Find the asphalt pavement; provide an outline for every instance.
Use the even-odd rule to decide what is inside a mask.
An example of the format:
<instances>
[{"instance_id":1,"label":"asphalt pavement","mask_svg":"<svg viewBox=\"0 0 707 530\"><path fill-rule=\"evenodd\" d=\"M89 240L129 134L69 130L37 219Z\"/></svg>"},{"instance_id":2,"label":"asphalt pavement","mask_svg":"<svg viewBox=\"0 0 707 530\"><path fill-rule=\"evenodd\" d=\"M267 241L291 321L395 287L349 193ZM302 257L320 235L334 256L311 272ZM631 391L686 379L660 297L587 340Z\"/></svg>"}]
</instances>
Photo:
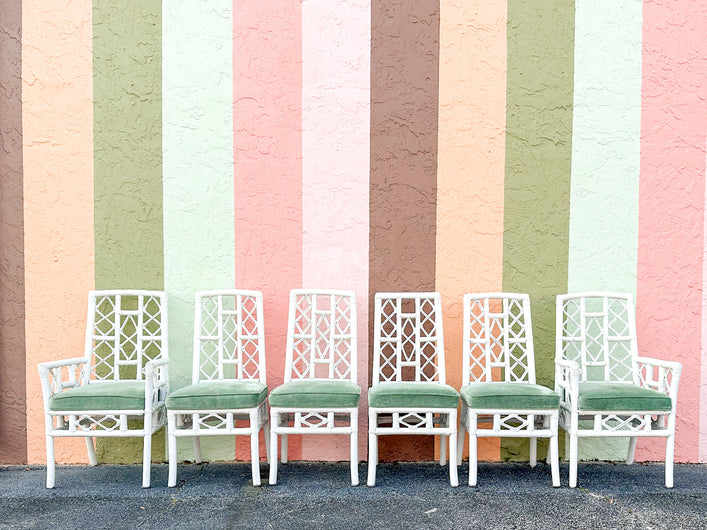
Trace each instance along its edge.
<instances>
[{"instance_id":1,"label":"asphalt pavement","mask_svg":"<svg viewBox=\"0 0 707 530\"><path fill-rule=\"evenodd\" d=\"M561 464L562 488L552 488L549 467L542 462L534 469L523 463L480 463L478 487L467 487L467 463L459 467L460 487L450 488L447 470L434 463L379 464L376 488L365 487L366 464L360 466L361 486L350 487L348 463L292 462L279 466L277 486L267 486L267 464L261 464L262 487L252 487L249 463L180 464L178 488L167 488L167 464L153 464L151 489L141 489L141 465L58 466L54 490L46 490L44 466L0 467L0 528L229 528L326 529L391 528L546 528L707 528L707 465L685 464L675 466L675 488L665 489L663 464L580 463L577 489L568 488L568 464Z\"/></svg>"}]
</instances>

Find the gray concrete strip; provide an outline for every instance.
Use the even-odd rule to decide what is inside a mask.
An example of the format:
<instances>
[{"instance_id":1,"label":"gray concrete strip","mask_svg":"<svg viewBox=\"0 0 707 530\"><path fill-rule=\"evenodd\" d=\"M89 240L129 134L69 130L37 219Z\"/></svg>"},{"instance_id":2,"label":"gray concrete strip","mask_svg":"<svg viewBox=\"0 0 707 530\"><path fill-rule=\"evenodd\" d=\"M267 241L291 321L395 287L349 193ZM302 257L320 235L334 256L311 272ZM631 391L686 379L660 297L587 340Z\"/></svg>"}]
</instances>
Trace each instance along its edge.
<instances>
[{"instance_id":1,"label":"gray concrete strip","mask_svg":"<svg viewBox=\"0 0 707 530\"><path fill-rule=\"evenodd\" d=\"M561 465L562 488L552 488L549 467L541 463L534 470L522 463L484 463L479 466L479 486L466 487L467 465L460 466L460 488L449 487L447 470L433 463L380 464L376 488L349 486L348 463L317 463L293 462L279 467L278 486L252 487L248 463L180 464L178 488L167 488L167 466L161 463L153 466L152 489L142 490L140 465L58 466L56 489L46 490L44 467L0 467L0 528L250 528L304 529L413 528L707 528L707 465L676 465L674 489L663 488L663 464L638 464L584 463L579 466L578 489L567 488L567 465ZM260 465L263 482L267 484L267 464ZM361 479L365 483L366 465L360 465Z\"/></svg>"}]
</instances>

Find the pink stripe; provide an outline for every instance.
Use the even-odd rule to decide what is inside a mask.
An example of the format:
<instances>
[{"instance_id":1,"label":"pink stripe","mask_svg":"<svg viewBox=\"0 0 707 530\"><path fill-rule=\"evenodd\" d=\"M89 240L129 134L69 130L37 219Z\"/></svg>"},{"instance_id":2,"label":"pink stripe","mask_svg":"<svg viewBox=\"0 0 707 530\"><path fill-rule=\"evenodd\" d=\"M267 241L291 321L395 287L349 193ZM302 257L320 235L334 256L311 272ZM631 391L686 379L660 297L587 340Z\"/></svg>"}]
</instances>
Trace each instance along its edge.
<instances>
[{"instance_id":1,"label":"pink stripe","mask_svg":"<svg viewBox=\"0 0 707 530\"><path fill-rule=\"evenodd\" d=\"M675 461L696 461L698 457L698 428L700 414L697 402L700 388L702 305L701 295L703 260L705 197L705 136L707 121L704 104L707 99L707 40L703 29L707 26L707 4L690 0L656 0L645 2L643 10L643 72L642 95L641 168L639 192L639 232L637 306L639 346L641 355L683 362L679 391ZM654 440L640 443L637 457L644 460L664 459L665 449L663 441Z\"/></svg>"},{"instance_id":2,"label":"pink stripe","mask_svg":"<svg viewBox=\"0 0 707 530\"><path fill-rule=\"evenodd\" d=\"M235 286L263 290L268 383L271 388L283 382L285 341L289 290L302 284L302 225L301 108L302 104L301 39L301 2L297 0L234 0L234 99L235 241ZM290 446L290 458L300 458L299 437L293 437Z\"/></svg>"},{"instance_id":3,"label":"pink stripe","mask_svg":"<svg viewBox=\"0 0 707 530\"><path fill-rule=\"evenodd\" d=\"M359 454L365 457L367 416L365 411L368 370L368 251L369 221L368 210L370 130L370 0L309 0L303 4L303 166L304 248L303 281L305 287L355 290L357 294L358 354L358 381L363 390L359 415ZM349 442L347 436L338 436L324 441L311 439L303 443L303 458L314 460L348 460Z\"/></svg>"}]
</instances>

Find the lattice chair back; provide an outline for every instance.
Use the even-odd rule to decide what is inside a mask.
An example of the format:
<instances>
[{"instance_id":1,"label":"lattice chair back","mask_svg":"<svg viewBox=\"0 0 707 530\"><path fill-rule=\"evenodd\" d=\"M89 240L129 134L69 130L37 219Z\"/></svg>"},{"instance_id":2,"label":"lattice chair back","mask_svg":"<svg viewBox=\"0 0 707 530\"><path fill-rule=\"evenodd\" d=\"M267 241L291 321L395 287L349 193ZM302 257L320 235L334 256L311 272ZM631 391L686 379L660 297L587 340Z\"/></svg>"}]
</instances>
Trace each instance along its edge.
<instances>
[{"instance_id":1,"label":"lattice chair back","mask_svg":"<svg viewBox=\"0 0 707 530\"><path fill-rule=\"evenodd\" d=\"M464 321L463 325L464 339L463 347L464 369L462 384L497 381L535 383L535 370L532 328L530 313L530 302L528 294L506 293L482 293L464 295Z\"/></svg>"},{"instance_id":2,"label":"lattice chair back","mask_svg":"<svg viewBox=\"0 0 707 530\"><path fill-rule=\"evenodd\" d=\"M424 293L376 293L375 298L374 362L373 377L373 385L383 382L402 382L406 381L446 383L441 302L441 294L433 292Z\"/></svg>"},{"instance_id":3,"label":"lattice chair back","mask_svg":"<svg viewBox=\"0 0 707 530\"><path fill-rule=\"evenodd\" d=\"M357 338L355 293L351 291L326 291L301 289L291 291L290 297L286 356L285 383L292 381L309 379L357 382L356 364L357 352Z\"/></svg>"},{"instance_id":4,"label":"lattice chair back","mask_svg":"<svg viewBox=\"0 0 707 530\"><path fill-rule=\"evenodd\" d=\"M194 349L199 354L194 356L193 383L205 380L254 380L266 384L263 314L263 295L257 291L237 290L197 291L195 298L195 316Z\"/></svg>"},{"instance_id":5,"label":"lattice chair back","mask_svg":"<svg viewBox=\"0 0 707 530\"><path fill-rule=\"evenodd\" d=\"M111 291L93 291L89 293L86 338L86 356L90 358L90 362L86 363L82 375L87 381L144 380L144 367L149 361L168 357L168 344L163 330L167 329L166 294L160 291L113 290Z\"/></svg>"},{"instance_id":6,"label":"lattice chair back","mask_svg":"<svg viewBox=\"0 0 707 530\"><path fill-rule=\"evenodd\" d=\"M638 355L633 301L631 295L620 293L585 292L557 296L557 323L556 350L561 357L579 364L581 381L608 381L636 383L635 359Z\"/></svg>"}]
</instances>

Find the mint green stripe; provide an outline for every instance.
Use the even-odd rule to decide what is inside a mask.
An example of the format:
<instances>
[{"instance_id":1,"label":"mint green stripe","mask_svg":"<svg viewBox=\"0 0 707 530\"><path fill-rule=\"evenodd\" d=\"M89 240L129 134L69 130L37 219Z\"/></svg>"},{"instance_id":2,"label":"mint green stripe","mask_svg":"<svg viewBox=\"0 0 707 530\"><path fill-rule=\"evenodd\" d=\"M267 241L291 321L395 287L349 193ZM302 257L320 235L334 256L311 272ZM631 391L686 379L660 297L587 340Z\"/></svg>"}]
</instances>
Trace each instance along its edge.
<instances>
[{"instance_id":1,"label":"mint green stripe","mask_svg":"<svg viewBox=\"0 0 707 530\"><path fill-rule=\"evenodd\" d=\"M136 2L128 0L94 1L93 13L94 182L95 288L136 288L163 289L161 110L161 2L154 0ZM109 439L97 438L97 451L100 461L117 463L140 462L142 458L142 440L138 438ZM162 461L164 453L164 430L153 438L153 460Z\"/></svg>"},{"instance_id":2,"label":"mint green stripe","mask_svg":"<svg viewBox=\"0 0 707 530\"><path fill-rule=\"evenodd\" d=\"M554 302L556 294L567 290L573 78L574 2L550 0L508 0L508 53L506 161L504 209L504 247L503 290L529 293L531 299L537 379L540 384L552 387L554 379ZM505 438L502 443L502 458L528 460L527 443Z\"/></svg>"},{"instance_id":3,"label":"mint green stripe","mask_svg":"<svg viewBox=\"0 0 707 530\"><path fill-rule=\"evenodd\" d=\"M638 235L638 189L639 185L642 48L642 0L576 0L575 72L568 291L609 290L635 293L636 283ZM614 460L626 458L627 439L602 439L580 440L580 458Z\"/></svg>"},{"instance_id":4,"label":"mint green stripe","mask_svg":"<svg viewBox=\"0 0 707 530\"><path fill-rule=\"evenodd\" d=\"M235 281L234 228L233 125L232 103L233 77L232 71L233 9L231 0L214 0L207 3L179 0L165 3L163 41L163 112L165 288L169 296L170 339L170 385L173 390L191 383L194 313L194 294L196 290L232 288ZM201 442L205 458L213 460L234 459L234 437L203 437ZM179 458L193 459L191 441L180 440Z\"/></svg>"}]
</instances>

